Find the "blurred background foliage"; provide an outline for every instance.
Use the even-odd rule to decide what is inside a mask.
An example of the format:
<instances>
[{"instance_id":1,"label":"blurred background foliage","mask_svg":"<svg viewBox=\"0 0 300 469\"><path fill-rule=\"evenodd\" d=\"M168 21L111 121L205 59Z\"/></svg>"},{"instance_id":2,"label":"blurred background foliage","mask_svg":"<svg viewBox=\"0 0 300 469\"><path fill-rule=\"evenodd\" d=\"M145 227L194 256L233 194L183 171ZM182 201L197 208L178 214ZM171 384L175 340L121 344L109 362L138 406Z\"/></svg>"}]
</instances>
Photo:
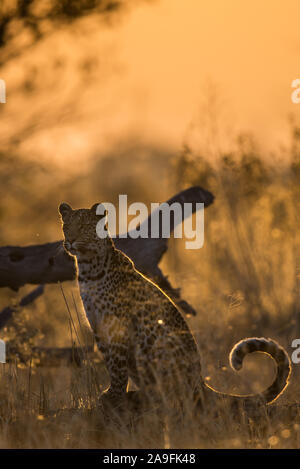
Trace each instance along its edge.
<instances>
[{"instance_id":1,"label":"blurred background foliage","mask_svg":"<svg viewBox=\"0 0 300 469\"><path fill-rule=\"evenodd\" d=\"M29 48L46 35L52 32L56 29L73 22L77 19L87 15L94 14L99 15L106 21L112 21L114 13L120 14L122 9L126 8L141 0L32 0L2 0L0 7L0 47L5 49L1 57L0 66L5 61L11 59L24 52L24 48Z\"/></svg>"}]
</instances>

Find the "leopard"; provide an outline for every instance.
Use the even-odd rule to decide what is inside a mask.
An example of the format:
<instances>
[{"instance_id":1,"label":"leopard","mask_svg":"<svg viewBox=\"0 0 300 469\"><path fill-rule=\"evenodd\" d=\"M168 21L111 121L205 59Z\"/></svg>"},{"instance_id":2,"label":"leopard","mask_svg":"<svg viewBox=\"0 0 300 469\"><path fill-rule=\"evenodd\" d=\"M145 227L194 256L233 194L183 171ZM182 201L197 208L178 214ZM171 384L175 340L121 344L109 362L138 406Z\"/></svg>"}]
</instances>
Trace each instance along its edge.
<instances>
[{"instance_id":1,"label":"leopard","mask_svg":"<svg viewBox=\"0 0 300 469\"><path fill-rule=\"evenodd\" d=\"M185 318L173 301L155 282L136 269L134 263L127 255L117 248L111 236L99 237L97 233L97 226L107 214L103 205L96 203L91 208L73 209L68 203L64 202L59 205L59 210L64 238L63 245L67 253L74 258L80 294L87 319L92 330L98 347L103 357L110 381L110 386L102 394L109 402L116 403L123 399L128 394L130 381L146 396L158 396L166 402L190 396L197 407L202 409L209 404L214 406L221 401L226 401L234 409L247 406L268 405L274 403L284 391L288 385L291 373L291 363L287 351L273 339L261 337L249 337L243 339L233 346L229 356L229 362L234 371L240 370L247 355L256 352L264 353L272 358L276 366L276 375L271 385L263 391L255 394L241 395L221 392L213 388L202 375L200 354L197 342ZM98 206L102 207L99 215Z\"/></svg>"}]
</instances>

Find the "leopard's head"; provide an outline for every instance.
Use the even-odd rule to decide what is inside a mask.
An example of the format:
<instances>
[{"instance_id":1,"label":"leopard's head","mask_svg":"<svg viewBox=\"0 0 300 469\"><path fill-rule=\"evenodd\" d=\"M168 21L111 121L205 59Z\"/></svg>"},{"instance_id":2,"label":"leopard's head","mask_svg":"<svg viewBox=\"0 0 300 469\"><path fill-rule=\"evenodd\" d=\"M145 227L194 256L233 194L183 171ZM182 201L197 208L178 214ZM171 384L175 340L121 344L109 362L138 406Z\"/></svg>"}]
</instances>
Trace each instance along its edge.
<instances>
[{"instance_id":1,"label":"leopard's head","mask_svg":"<svg viewBox=\"0 0 300 469\"><path fill-rule=\"evenodd\" d=\"M65 250L70 254L74 256L86 255L96 253L94 252L100 253L101 249L105 250L111 241L109 237L105 238L99 236L100 231L104 232L107 213L103 205L96 203L89 209L79 209L73 210L69 204L65 203L61 203L59 207L59 212L63 223L64 245Z\"/></svg>"}]
</instances>

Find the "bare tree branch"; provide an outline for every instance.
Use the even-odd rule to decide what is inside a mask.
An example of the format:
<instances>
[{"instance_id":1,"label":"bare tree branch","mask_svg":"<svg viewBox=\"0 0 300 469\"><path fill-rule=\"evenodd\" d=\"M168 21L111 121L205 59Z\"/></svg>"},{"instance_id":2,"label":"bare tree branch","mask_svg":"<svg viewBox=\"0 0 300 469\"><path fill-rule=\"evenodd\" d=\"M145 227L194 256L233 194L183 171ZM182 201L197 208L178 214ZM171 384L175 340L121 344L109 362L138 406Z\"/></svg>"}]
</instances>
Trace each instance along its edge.
<instances>
[{"instance_id":1,"label":"bare tree branch","mask_svg":"<svg viewBox=\"0 0 300 469\"><path fill-rule=\"evenodd\" d=\"M70 347L33 347L31 351L34 359L34 365L40 367L59 367L63 365L68 366L73 364L77 366L82 366L87 359L94 359L100 356L94 351L94 347L91 345L83 348L78 346ZM21 355L19 350L7 343L6 345L7 353L7 361L8 363L14 360L17 353L20 362L28 363L28 356L24 357Z\"/></svg>"}]
</instances>

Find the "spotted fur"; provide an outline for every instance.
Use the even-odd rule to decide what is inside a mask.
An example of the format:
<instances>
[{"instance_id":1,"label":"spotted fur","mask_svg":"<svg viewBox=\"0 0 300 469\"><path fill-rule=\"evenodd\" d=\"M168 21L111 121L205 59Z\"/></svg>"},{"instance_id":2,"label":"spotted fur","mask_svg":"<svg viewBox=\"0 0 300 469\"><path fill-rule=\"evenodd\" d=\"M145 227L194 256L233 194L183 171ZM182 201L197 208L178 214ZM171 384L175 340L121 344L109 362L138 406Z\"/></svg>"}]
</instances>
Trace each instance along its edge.
<instances>
[{"instance_id":1,"label":"spotted fur","mask_svg":"<svg viewBox=\"0 0 300 469\"><path fill-rule=\"evenodd\" d=\"M212 401L217 398L223 398L242 403L262 402L267 404L274 401L281 393L287 385L291 369L289 356L274 340L262 338L248 338L236 344L230 355L231 366L236 370L240 369L244 358L248 353L255 352L267 353L275 360L277 367L277 374L271 386L261 394L246 396L238 396L219 393L205 383L202 377L199 352L193 336L185 320L171 299L155 284L135 269L133 262L123 253L115 247L111 238L100 239L96 233L96 226L102 217L96 215L97 203L90 209L73 210L68 204L62 203L59 208L63 223L64 247L76 259L80 292L87 318L95 335L98 346L103 355L110 378L110 386L105 395L113 399L122 398L127 390L129 376L138 387L151 395L158 392L167 397L184 396L186 392L192 392L195 399L202 404L205 399Z\"/></svg>"}]
</instances>

